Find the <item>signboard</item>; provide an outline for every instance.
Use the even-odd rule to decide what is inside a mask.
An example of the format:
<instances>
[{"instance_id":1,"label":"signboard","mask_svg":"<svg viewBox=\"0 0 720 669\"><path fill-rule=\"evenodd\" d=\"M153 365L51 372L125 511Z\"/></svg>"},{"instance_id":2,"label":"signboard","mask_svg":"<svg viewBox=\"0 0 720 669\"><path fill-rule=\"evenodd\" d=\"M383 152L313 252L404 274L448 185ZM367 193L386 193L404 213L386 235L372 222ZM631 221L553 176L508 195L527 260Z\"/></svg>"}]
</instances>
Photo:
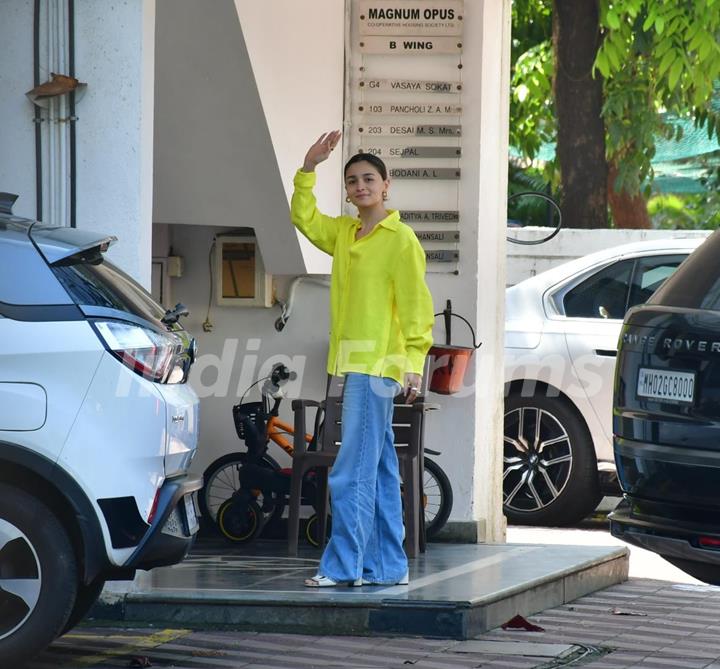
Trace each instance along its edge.
<instances>
[{"instance_id":1,"label":"signboard","mask_svg":"<svg viewBox=\"0 0 720 669\"><path fill-rule=\"evenodd\" d=\"M452 146L399 146L374 146L364 149L359 147L358 152L368 153L383 158L458 158L461 154L461 148Z\"/></svg>"},{"instance_id":2,"label":"signboard","mask_svg":"<svg viewBox=\"0 0 720 669\"><path fill-rule=\"evenodd\" d=\"M405 37L393 36L388 37L382 36L366 36L359 39L358 48L361 54L400 54L425 55L448 54L462 54L462 42L460 37L434 37L412 36Z\"/></svg>"},{"instance_id":3,"label":"signboard","mask_svg":"<svg viewBox=\"0 0 720 669\"><path fill-rule=\"evenodd\" d=\"M459 94L462 89L462 84L458 82L405 79L363 79L358 82L358 86L364 90L379 91L408 92L452 94Z\"/></svg>"},{"instance_id":4,"label":"signboard","mask_svg":"<svg viewBox=\"0 0 720 669\"><path fill-rule=\"evenodd\" d=\"M420 242L459 242L459 231L417 231L416 229L415 233Z\"/></svg>"},{"instance_id":5,"label":"signboard","mask_svg":"<svg viewBox=\"0 0 720 669\"><path fill-rule=\"evenodd\" d=\"M427 115L458 115L462 113L462 107L459 105L444 103L437 104L433 103L411 102L370 102L357 105L357 111L365 115L412 115L416 114Z\"/></svg>"},{"instance_id":6,"label":"signboard","mask_svg":"<svg viewBox=\"0 0 720 669\"><path fill-rule=\"evenodd\" d=\"M460 168L454 168L420 167L414 168L397 167L389 169L389 177L396 179L435 179L456 180L460 179Z\"/></svg>"},{"instance_id":7,"label":"signboard","mask_svg":"<svg viewBox=\"0 0 720 669\"><path fill-rule=\"evenodd\" d=\"M372 124L358 127L358 134L369 136L412 136L435 137L457 137L461 136L461 125L441 125L437 124L421 125L399 124L392 125L376 124Z\"/></svg>"},{"instance_id":8,"label":"signboard","mask_svg":"<svg viewBox=\"0 0 720 669\"><path fill-rule=\"evenodd\" d=\"M463 4L462 0L397 0L393 1L373 0L361 0L359 7L359 31L361 35L462 35Z\"/></svg>"},{"instance_id":9,"label":"signboard","mask_svg":"<svg viewBox=\"0 0 720 669\"><path fill-rule=\"evenodd\" d=\"M443 211L439 210L434 211L430 210L400 210L400 219L407 223L436 223L440 222L455 223L459 221L459 211L455 210L447 210Z\"/></svg>"},{"instance_id":10,"label":"signboard","mask_svg":"<svg viewBox=\"0 0 720 669\"><path fill-rule=\"evenodd\" d=\"M458 261L460 252L452 250L425 250L426 260L428 262L450 263Z\"/></svg>"}]
</instances>

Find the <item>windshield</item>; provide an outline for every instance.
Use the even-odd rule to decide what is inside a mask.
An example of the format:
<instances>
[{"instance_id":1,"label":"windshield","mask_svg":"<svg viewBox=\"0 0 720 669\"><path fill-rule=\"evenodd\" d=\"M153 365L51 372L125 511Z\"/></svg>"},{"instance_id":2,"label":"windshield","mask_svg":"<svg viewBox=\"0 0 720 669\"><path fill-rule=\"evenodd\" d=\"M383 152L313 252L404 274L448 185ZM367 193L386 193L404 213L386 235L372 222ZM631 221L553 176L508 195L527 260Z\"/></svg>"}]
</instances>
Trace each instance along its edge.
<instances>
[{"instance_id":1,"label":"windshield","mask_svg":"<svg viewBox=\"0 0 720 669\"><path fill-rule=\"evenodd\" d=\"M154 322L160 322L166 311L153 300L143 287L117 267L100 256L96 256L92 261L81 259L73 263L52 266L52 270L77 305L108 308L118 310Z\"/></svg>"}]
</instances>

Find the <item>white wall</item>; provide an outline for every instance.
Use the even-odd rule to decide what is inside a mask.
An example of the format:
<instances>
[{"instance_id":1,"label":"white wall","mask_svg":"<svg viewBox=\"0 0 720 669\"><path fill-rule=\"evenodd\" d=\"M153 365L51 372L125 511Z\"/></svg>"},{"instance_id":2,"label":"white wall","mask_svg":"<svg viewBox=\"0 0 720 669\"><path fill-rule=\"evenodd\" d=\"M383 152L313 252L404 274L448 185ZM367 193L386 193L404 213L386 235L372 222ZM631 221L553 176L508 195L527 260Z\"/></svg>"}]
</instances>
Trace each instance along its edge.
<instances>
[{"instance_id":1,"label":"white wall","mask_svg":"<svg viewBox=\"0 0 720 669\"><path fill-rule=\"evenodd\" d=\"M343 91L343 6L336 0L301 3L278 0L271 2L159 0L157 21L155 223L242 227L253 228L268 270L274 274L329 272L330 260L287 225L292 178L311 142L325 129L341 127ZM333 177L318 188L319 203L329 213L338 213L341 201L339 163ZM307 37L322 34L322 40Z\"/></svg>"},{"instance_id":2,"label":"white wall","mask_svg":"<svg viewBox=\"0 0 720 669\"><path fill-rule=\"evenodd\" d=\"M324 131L343 128L344 45L344 2L340 0L315 0L308 2L293 0L274 0L270 2L249 2L245 0L234 0L248 51L263 110L274 148L278 166L288 200L292 193L292 177L301 164L307 148ZM331 215L338 215L344 195L341 178L341 158L339 150L330 157L323 169L325 175L315 191L320 209ZM330 259L299 234L300 242L308 273L330 274Z\"/></svg>"},{"instance_id":3,"label":"white wall","mask_svg":"<svg viewBox=\"0 0 720 669\"><path fill-rule=\"evenodd\" d=\"M36 216L35 187L35 168L33 106L25 96L26 92L33 88L33 3L22 0L4 0L0 16L0 42L2 46L2 57L0 63L0 144L2 151L0 158L0 190L20 195L13 211L21 216L32 218Z\"/></svg>"},{"instance_id":4,"label":"white wall","mask_svg":"<svg viewBox=\"0 0 720 669\"><path fill-rule=\"evenodd\" d=\"M596 230L562 229L557 236L545 243L529 246L507 242L507 286L512 285L569 260L614 246L628 243L654 239L702 237L709 235L710 231L660 230ZM526 228L521 230L513 229L508 232L509 237L525 240L534 240L541 239L549 234L550 229L538 228Z\"/></svg>"},{"instance_id":5,"label":"white wall","mask_svg":"<svg viewBox=\"0 0 720 669\"><path fill-rule=\"evenodd\" d=\"M200 356L191 374L191 384L201 397L199 451L192 468L199 474L215 459L242 446L235 433L232 416L232 406L240 401L242 392L275 362L282 361L298 373L299 379L286 385L289 397L323 398L325 392L327 347L329 323L329 294L326 288L310 284L301 285L297 291L297 301L292 317L282 332L278 333L273 326L281 309L219 307L212 299L209 316L214 328L210 333L203 332L202 324L207 314L210 285L208 259L214 234L224 230L207 226L175 225L170 227L168 243L172 245L174 254L184 257L185 272L182 278L172 280L173 299L184 303L190 309L190 316L183 319L183 325L197 338ZM284 296L290 277L278 277L279 294ZM290 404L287 400L281 414L292 423ZM271 445L271 456L283 460L282 450ZM257 389L244 401L258 401ZM156 248L156 253L166 254L168 249Z\"/></svg>"},{"instance_id":6,"label":"white wall","mask_svg":"<svg viewBox=\"0 0 720 669\"><path fill-rule=\"evenodd\" d=\"M109 252L109 257L146 286L150 286L152 221L153 107L155 0L76 0L76 75L89 85L76 110L79 120L77 126L77 214L78 226L117 235L120 241Z\"/></svg>"},{"instance_id":7,"label":"white wall","mask_svg":"<svg viewBox=\"0 0 720 669\"><path fill-rule=\"evenodd\" d=\"M147 286L150 275L152 136L152 95L154 36L154 0L75 0L76 35L76 75L88 87L77 103L77 226L118 235L121 241L110 250L110 257ZM3 93L0 98L0 144L3 149L0 159L0 189L21 195L14 212L35 219L35 156L33 106L24 94L33 87L33 3L22 0L3 0L0 18L0 40L3 45L3 57L0 63L0 83ZM44 64L40 72L41 84L51 78Z\"/></svg>"}]
</instances>

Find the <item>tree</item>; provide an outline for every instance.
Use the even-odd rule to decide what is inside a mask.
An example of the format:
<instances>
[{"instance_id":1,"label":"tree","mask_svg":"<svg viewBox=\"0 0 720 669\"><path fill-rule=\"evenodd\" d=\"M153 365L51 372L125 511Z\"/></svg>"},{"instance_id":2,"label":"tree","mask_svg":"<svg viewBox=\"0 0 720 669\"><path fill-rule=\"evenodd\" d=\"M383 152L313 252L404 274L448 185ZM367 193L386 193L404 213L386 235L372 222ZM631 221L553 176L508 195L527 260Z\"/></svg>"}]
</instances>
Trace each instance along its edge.
<instances>
[{"instance_id":1,"label":"tree","mask_svg":"<svg viewBox=\"0 0 720 669\"><path fill-rule=\"evenodd\" d=\"M600 40L598 28L599 10L596 2L569 0L555 0L553 15L553 36L555 71L554 82L554 94L557 123L557 152L562 184L562 208L565 224L572 227L593 228L607 227L607 170L605 164L605 134L601 112L603 100L603 82L601 76L593 76L595 59Z\"/></svg>"},{"instance_id":2,"label":"tree","mask_svg":"<svg viewBox=\"0 0 720 669\"><path fill-rule=\"evenodd\" d=\"M646 203L653 177L652 164L657 136L679 134L671 122L672 117L688 117L720 137L720 122L713 108L713 85L720 75L720 47L717 42L720 25L720 3L716 0L680 0L674 3L663 0L600 0L600 24L604 38L596 58L596 68L605 78L603 114L607 135L607 154L612 187L610 200L615 224L619 227L650 227Z\"/></svg>"},{"instance_id":3,"label":"tree","mask_svg":"<svg viewBox=\"0 0 720 669\"><path fill-rule=\"evenodd\" d=\"M577 170L576 165L585 160L583 128L572 124L572 116L578 108L580 98L562 94L564 83L571 83L578 71L566 68L564 55L567 52L572 64L594 60L593 77L603 87L599 104L596 96L591 96L591 104L597 105L605 127L605 161L595 159L590 164L597 170L595 184L608 174L608 199L615 223L619 227L649 226L646 206L653 175L651 162L655 151L655 137L678 132L671 122L672 116L695 119L695 123L720 137L720 118L712 106L713 86L720 74L720 48L715 37L720 33L720 0L555 0L553 17L558 29L553 32L554 46L546 33L550 19L548 0L515 0L510 143L531 160L537 156L540 143L556 137L561 172ZM591 227L584 224L593 220L593 226L605 216L606 205L597 197L578 196L589 219L571 213L573 197L569 192L578 186L563 175L563 208L568 225ZM588 22L592 11L598 12L594 34ZM560 133L561 119L569 117L571 120ZM548 177L558 166L552 162L548 167ZM563 70L568 70L570 82L563 82ZM583 115L594 116L584 107ZM527 20L533 29L522 27Z\"/></svg>"}]
</instances>

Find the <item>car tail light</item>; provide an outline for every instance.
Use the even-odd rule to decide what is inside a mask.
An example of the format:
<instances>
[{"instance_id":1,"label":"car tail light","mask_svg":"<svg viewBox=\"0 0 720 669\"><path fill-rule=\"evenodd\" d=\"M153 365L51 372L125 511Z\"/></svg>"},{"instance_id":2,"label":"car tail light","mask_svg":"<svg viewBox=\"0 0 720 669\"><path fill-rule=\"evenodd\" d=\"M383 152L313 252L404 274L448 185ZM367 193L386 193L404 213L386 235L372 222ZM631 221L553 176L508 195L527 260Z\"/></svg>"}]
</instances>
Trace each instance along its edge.
<instances>
[{"instance_id":1,"label":"car tail light","mask_svg":"<svg viewBox=\"0 0 720 669\"><path fill-rule=\"evenodd\" d=\"M174 373L176 365L176 353L181 352L182 346L177 337L169 333L161 333L151 329L130 323L118 321L97 321L93 322L97 333L110 352L124 364L140 375L153 381L178 383L180 379Z\"/></svg>"},{"instance_id":2,"label":"car tail light","mask_svg":"<svg viewBox=\"0 0 720 669\"><path fill-rule=\"evenodd\" d=\"M152 505L150 511L148 515L147 523L151 526L155 517L157 512L160 494L160 488L158 488L154 497Z\"/></svg>"},{"instance_id":3,"label":"car tail light","mask_svg":"<svg viewBox=\"0 0 720 669\"><path fill-rule=\"evenodd\" d=\"M698 543L701 548L707 548L716 550L720 550L720 538L706 536L702 536L698 538Z\"/></svg>"}]
</instances>

